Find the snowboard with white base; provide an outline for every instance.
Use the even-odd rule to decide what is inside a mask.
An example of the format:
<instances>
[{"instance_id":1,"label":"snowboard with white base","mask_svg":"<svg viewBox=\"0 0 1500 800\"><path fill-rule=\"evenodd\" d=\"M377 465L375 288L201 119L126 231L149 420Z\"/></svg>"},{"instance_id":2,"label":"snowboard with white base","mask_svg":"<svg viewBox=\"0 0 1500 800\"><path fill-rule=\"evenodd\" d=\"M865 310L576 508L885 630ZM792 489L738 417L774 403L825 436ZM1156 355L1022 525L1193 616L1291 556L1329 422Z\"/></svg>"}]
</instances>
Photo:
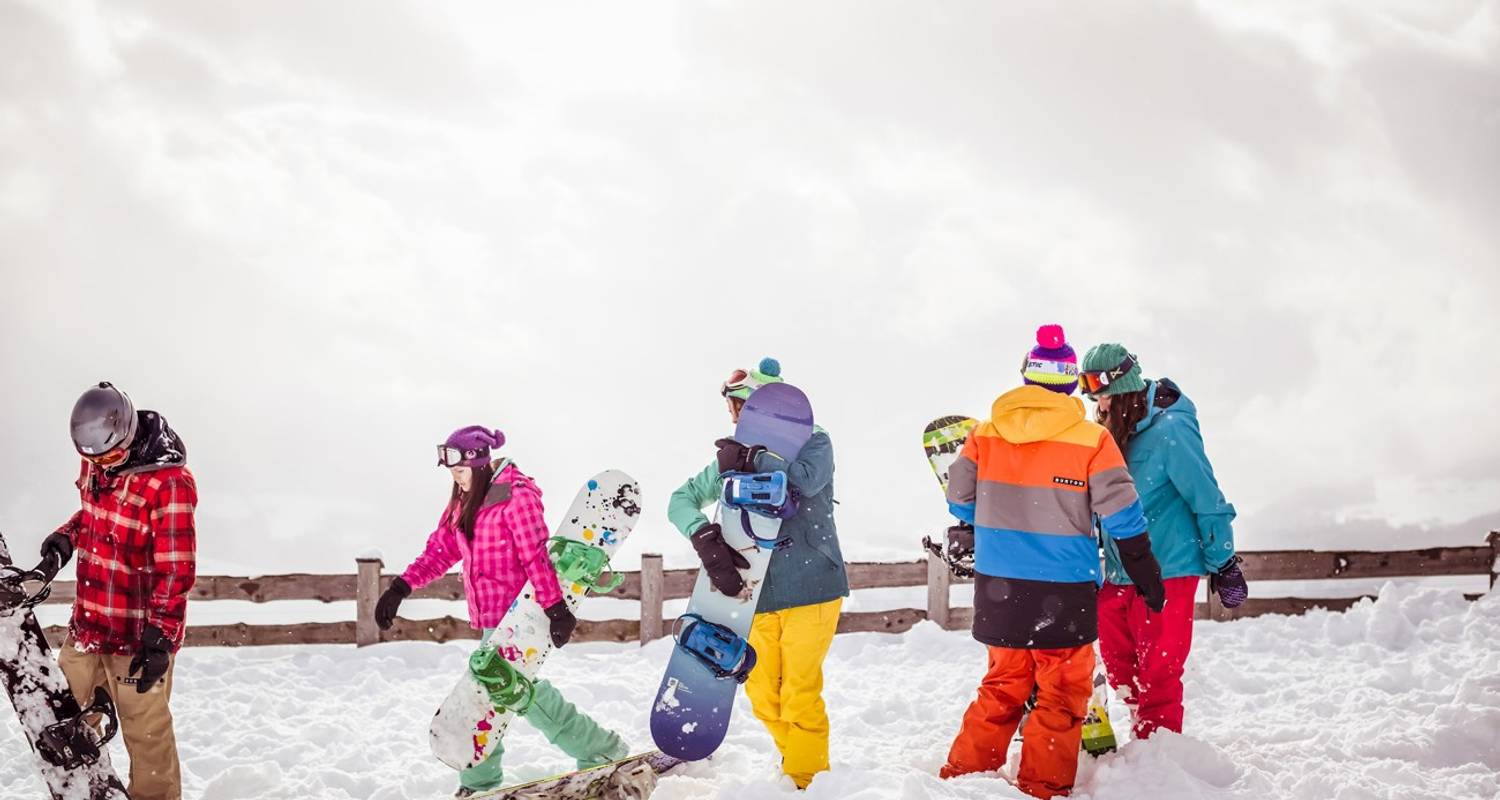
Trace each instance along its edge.
<instances>
[{"instance_id":1,"label":"snowboard with white base","mask_svg":"<svg viewBox=\"0 0 1500 800\"><path fill-rule=\"evenodd\" d=\"M28 743L32 748L44 787L53 800L128 800L124 785L114 772L105 745L119 725L106 690L99 688L89 711L81 710L50 651L43 630L30 607L44 598L59 564L46 571L50 574L14 569L5 540L0 539L0 611L0 680L12 702ZM90 712L100 713L106 726L103 738L81 720Z\"/></svg>"},{"instance_id":2,"label":"snowboard with white base","mask_svg":"<svg viewBox=\"0 0 1500 800\"><path fill-rule=\"evenodd\" d=\"M706 571L700 569L686 614L674 624L673 635L677 642L652 706L650 725L655 744L666 754L688 761L703 759L715 751L725 738L738 688L753 668L755 655L747 642L761 587L778 537L782 520L720 503L714 518L720 523L724 540L748 560L749 568L740 570L746 586L739 596L729 597L713 589ZM734 439L747 446L760 445L791 463L814 432L812 409L804 393L787 383L772 383L756 389L742 408ZM725 476L724 481L731 494L737 491L734 482L755 483L752 477Z\"/></svg>"},{"instance_id":3,"label":"snowboard with white base","mask_svg":"<svg viewBox=\"0 0 1500 800\"><path fill-rule=\"evenodd\" d=\"M558 562L564 547L569 558L594 556L605 564L629 534L640 515L640 486L623 471L609 470L592 477L579 492L558 525L548 546L558 570L563 599L575 613L584 595L592 588L587 582L571 582ZM457 770L478 765L492 754L515 714L504 707L497 708L492 691L467 670L435 715L429 730L431 751L438 760ZM549 620L535 598L534 587L528 582L488 641L474 655L487 655L507 662L522 679L516 695L527 697L525 689L536 677L552 648Z\"/></svg>"}]
</instances>

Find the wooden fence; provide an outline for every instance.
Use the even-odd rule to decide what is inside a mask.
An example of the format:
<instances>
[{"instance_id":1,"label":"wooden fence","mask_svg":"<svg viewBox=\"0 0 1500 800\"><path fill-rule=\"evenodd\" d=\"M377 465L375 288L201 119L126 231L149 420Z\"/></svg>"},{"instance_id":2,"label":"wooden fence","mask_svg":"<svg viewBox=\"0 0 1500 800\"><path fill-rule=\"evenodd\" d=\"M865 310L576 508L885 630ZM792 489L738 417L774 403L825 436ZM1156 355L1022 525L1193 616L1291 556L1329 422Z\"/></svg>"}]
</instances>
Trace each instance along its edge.
<instances>
[{"instance_id":1,"label":"wooden fence","mask_svg":"<svg viewBox=\"0 0 1500 800\"><path fill-rule=\"evenodd\" d=\"M444 641L478 637L466 620L450 616L424 620L398 619L389 631L380 631L374 622L374 607L380 594L394 576L383 575L379 559L359 559L356 574L297 574L255 577L200 576L190 596L194 602L232 600L260 603L287 601L356 602L355 620L326 623L200 625L187 628L186 643L191 646L235 646L289 644L368 644L397 640ZM1492 588L1500 576L1500 533L1490 532L1485 546L1396 551L1320 551L1302 550L1242 552L1244 572L1252 580L1308 580L1487 575ZM946 629L968 628L972 622L972 609L950 607L950 587L956 582L939 559L929 556L925 561L850 563L847 569L852 590L927 586L927 607L843 613L837 632L901 632L928 618ZM644 554L638 572L624 572L622 585L602 596L640 602L639 619L579 620L575 641L648 642L667 634L663 603L690 596L698 569L664 570L661 555ZM1344 610L1363 598L1252 598L1237 609L1225 609L1206 591L1206 602L1199 603L1195 615L1202 619L1228 620L1267 614L1301 614L1312 608ZM463 600L461 577L449 575L413 593L411 599ZM75 596L72 582L57 582L48 603L70 603ZM64 629L55 625L46 630L54 643L61 639Z\"/></svg>"}]
</instances>

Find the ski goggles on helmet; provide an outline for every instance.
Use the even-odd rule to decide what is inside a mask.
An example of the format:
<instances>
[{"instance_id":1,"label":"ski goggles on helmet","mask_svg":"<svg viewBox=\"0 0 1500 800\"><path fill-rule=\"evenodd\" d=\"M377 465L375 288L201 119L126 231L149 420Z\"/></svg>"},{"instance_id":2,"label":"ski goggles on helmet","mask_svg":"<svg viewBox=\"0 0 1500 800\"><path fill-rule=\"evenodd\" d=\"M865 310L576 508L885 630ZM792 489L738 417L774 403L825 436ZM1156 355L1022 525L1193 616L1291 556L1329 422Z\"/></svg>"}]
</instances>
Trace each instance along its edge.
<instances>
[{"instance_id":1,"label":"ski goggles on helmet","mask_svg":"<svg viewBox=\"0 0 1500 800\"><path fill-rule=\"evenodd\" d=\"M1136 367L1136 361L1134 355L1128 355L1114 369L1100 371L1081 371L1080 376L1080 382L1084 393L1092 398L1107 389L1109 385L1131 372Z\"/></svg>"},{"instance_id":2,"label":"ski goggles on helmet","mask_svg":"<svg viewBox=\"0 0 1500 800\"><path fill-rule=\"evenodd\" d=\"M124 462L127 458L130 451L128 447L119 447L98 455L85 455L84 458L94 465L101 467L112 467Z\"/></svg>"},{"instance_id":3,"label":"ski goggles on helmet","mask_svg":"<svg viewBox=\"0 0 1500 800\"><path fill-rule=\"evenodd\" d=\"M728 398L732 393L746 389L753 389L756 385L751 381L748 371L741 369L735 369L723 383L721 387L721 396Z\"/></svg>"},{"instance_id":4,"label":"ski goggles on helmet","mask_svg":"<svg viewBox=\"0 0 1500 800\"><path fill-rule=\"evenodd\" d=\"M463 449L447 445L438 445L438 466L451 468L461 466L474 466L488 460L488 450Z\"/></svg>"}]
</instances>

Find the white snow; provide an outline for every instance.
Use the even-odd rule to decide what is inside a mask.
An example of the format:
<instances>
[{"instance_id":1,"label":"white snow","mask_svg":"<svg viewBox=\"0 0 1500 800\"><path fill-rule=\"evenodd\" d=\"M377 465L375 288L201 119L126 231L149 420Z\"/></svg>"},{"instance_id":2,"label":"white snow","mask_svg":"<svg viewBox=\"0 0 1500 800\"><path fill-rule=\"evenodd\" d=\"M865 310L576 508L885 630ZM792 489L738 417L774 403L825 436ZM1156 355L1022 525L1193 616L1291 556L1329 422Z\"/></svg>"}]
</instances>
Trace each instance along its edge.
<instances>
[{"instance_id":1,"label":"white snow","mask_svg":"<svg viewBox=\"0 0 1500 800\"><path fill-rule=\"evenodd\" d=\"M1198 624L1187 676L1187 731L1124 744L1119 752L1082 765L1075 797L1130 800L1290 798L1297 800L1490 800L1500 788L1500 592L1470 603L1451 592L1387 583L1376 602L1364 601L1347 612ZM328 646L184 650L173 699L188 796L211 800L289 798L443 798L454 788L454 774L427 753L426 732L430 715L460 673L472 642L442 645L401 643L362 649ZM727 741L711 762L695 764L660 783L657 800L761 798L1014 798L1023 796L998 778L981 775L944 782L934 777L984 667L983 649L967 635L924 624L904 635L862 634L838 636L827 663L825 695L833 722L833 767L800 796L778 774L774 747L741 696ZM556 654L544 673L572 700L627 736L635 750L648 749L647 710L671 645L663 640L646 647L579 643ZM0 712L0 800L41 797L41 789L9 707ZM523 723L507 735L509 780L536 778L569 768L568 761ZM1128 737L1121 707L1115 708L1119 732ZM116 761L124 771L125 753L116 743Z\"/></svg>"}]
</instances>

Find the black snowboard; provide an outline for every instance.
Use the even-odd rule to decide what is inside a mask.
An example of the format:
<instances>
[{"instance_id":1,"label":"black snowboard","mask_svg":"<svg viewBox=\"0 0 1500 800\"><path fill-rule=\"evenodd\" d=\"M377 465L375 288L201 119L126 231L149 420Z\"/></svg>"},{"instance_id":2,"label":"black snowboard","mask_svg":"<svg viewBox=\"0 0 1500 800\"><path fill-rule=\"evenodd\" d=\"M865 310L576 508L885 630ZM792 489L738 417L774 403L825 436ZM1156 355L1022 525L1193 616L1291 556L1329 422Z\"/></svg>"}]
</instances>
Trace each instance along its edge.
<instances>
[{"instance_id":1,"label":"black snowboard","mask_svg":"<svg viewBox=\"0 0 1500 800\"><path fill-rule=\"evenodd\" d=\"M0 609L0 678L34 752L41 778L53 799L129 800L123 784L114 772L105 749L91 731L78 724L81 710L51 654L41 626L28 606ZM92 710L102 710L106 726L114 725L112 708L107 708L108 696L101 687ZM6 543L0 535L0 566L9 567L12 563Z\"/></svg>"}]
</instances>

